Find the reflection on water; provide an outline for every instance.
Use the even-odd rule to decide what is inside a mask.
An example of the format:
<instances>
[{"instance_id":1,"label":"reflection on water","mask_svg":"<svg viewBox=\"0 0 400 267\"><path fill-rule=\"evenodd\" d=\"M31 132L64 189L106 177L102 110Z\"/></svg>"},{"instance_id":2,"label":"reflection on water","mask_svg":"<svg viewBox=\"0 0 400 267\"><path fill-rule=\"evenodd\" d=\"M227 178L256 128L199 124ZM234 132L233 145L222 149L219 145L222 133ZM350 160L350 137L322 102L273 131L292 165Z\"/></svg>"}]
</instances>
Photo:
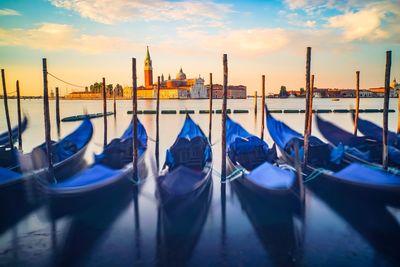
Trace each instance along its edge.
<instances>
[{"instance_id":1,"label":"reflection on water","mask_svg":"<svg viewBox=\"0 0 400 267\"><path fill-rule=\"evenodd\" d=\"M252 192L244 187L236 181L231 183L240 200L242 207L252 224L259 239L275 266L294 266L300 262L301 252L303 240L303 234L302 230L304 221L303 207L299 199L290 198L290 196L284 197L280 196L280 201L278 202L271 199L277 196L269 196L261 197L252 193ZM299 221L301 225L296 225L294 221Z\"/></svg>"},{"instance_id":2,"label":"reflection on water","mask_svg":"<svg viewBox=\"0 0 400 267\"><path fill-rule=\"evenodd\" d=\"M62 265L85 266L248 266L395 266L400 264L400 230L398 214L400 209L376 202L366 196L359 196L322 183L307 185L305 206L294 205L277 205L265 198L257 197L239 184L220 184L218 175L221 161L220 115L214 114L212 140L213 140L214 172L212 183L200 196L187 199L175 207L164 207L156 200L155 163L153 155L145 159L150 170L139 192L132 188L97 199L92 206L70 215L49 216L47 204L28 201L21 195L0 195L0 266L58 266ZM24 152L28 152L44 139L41 101L23 100L22 105L31 122L23 137ZM160 119L160 162L164 162L166 149L173 143L185 117L181 115L161 114ZM255 117L252 112L253 99L227 101L230 109L249 109L251 113L230 115L249 131L259 136L261 112ZM117 101L117 118L108 117L109 139L120 136L132 119L125 112L131 108L131 101ZM61 117L75 115L85 108L91 113L102 112L101 101L61 101ZM93 153L101 152L103 139L103 119L94 119L93 123L95 132L85 157L89 165L93 160ZM207 109L208 101L160 101L161 109ZM271 109L304 107L304 99L268 99L267 103ZM276 114L277 118L281 119L302 133L304 114ZM315 99L314 106L318 108L349 108L353 100L342 100L334 103L327 99ZM351 131L352 122L349 114L322 114L325 119L340 122L340 126ZM138 115L150 137L155 139L155 115ZM361 108L380 108L383 99L361 99ZM208 115L195 113L192 117L206 132L208 128ZM78 126L79 122L61 123L61 136L65 136ZM139 101L139 109L155 109L155 101ZM397 114L392 112L389 116L389 128L395 131ZM382 114L361 114L377 123L381 121ZM16 124L15 101L10 101L11 121ZM149 152L154 153L155 143L149 140ZM52 127L52 135L55 140L57 136L56 127ZM266 130L265 138L271 146L272 141ZM213 103L216 109L221 107L221 102L217 100ZM4 118L4 108L0 104L0 118ZM0 122L0 132L6 129L5 123ZM51 122L55 122L53 101ZM391 108L396 109L396 102L391 100ZM316 135L320 137L318 129L312 128Z\"/></svg>"},{"instance_id":3,"label":"reflection on water","mask_svg":"<svg viewBox=\"0 0 400 267\"><path fill-rule=\"evenodd\" d=\"M202 231L208 212L211 201L212 193L212 183L210 182L199 196L191 196L184 199L180 202L176 202L169 206L163 206L163 203L160 203L157 219L157 258L158 266L186 266L187 262L190 258L194 248Z\"/></svg>"}]
</instances>

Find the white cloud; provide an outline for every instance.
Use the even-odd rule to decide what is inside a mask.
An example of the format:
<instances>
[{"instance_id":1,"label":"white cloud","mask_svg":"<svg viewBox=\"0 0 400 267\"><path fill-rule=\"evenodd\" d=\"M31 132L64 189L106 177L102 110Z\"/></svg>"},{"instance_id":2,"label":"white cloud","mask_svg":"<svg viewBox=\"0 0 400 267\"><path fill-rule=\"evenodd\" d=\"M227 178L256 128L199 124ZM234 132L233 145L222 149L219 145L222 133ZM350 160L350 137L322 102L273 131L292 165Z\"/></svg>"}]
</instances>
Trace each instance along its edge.
<instances>
[{"instance_id":1,"label":"white cloud","mask_svg":"<svg viewBox=\"0 0 400 267\"><path fill-rule=\"evenodd\" d=\"M190 27L181 27L183 28L178 28L177 33L178 38L171 39L165 43L172 47L176 47L179 49L183 49L182 44L186 47L190 47L190 49L204 52L223 51L227 53L233 53L245 56L254 56L267 54L280 49L288 45L290 38L289 32L284 29L278 28L265 28L233 29L226 29L215 33L205 32L207 31L194 30Z\"/></svg>"},{"instance_id":2,"label":"white cloud","mask_svg":"<svg viewBox=\"0 0 400 267\"><path fill-rule=\"evenodd\" d=\"M122 38L99 35L90 35L80 34L78 30L70 25L64 24L44 23L35 28L25 29L16 28L10 29L0 28L0 45L5 46L23 46L37 49L41 49L50 51L73 50L79 51L85 53L98 53L114 51L126 50L134 48L134 44Z\"/></svg>"},{"instance_id":3,"label":"white cloud","mask_svg":"<svg viewBox=\"0 0 400 267\"><path fill-rule=\"evenodd\" d=\"M222 22L224 16L228 13L232 12L231 6L226 4L219 4L212 1L177 1L155 0L89 0L85 1L75 0L49 0L56 7L62 8L76 12L84 17L103 24L112 24L122 22L138 20L157 21L176 21L180 20L196 22L203 21L213 21Z\"/></svg>"},{"instance_id":4,"label":"white cloud","mask_svg":"<svg viewBox=\"0 0 400 267\"><path fill-rule=\"evenodd\" d=\"M17 11L12 9L4 8L2 9L0 9L0 16L20 16L21 14Z\"/></svg>"},{"instance_id":5,"label":"white cloud","mask_svg":"<svg viewBox=\"0 0 400 267\"><path fill-rule=\"evenodd\" d=\"M399 32L394 30L400 22L400 6L389 3L382 2L377 4L370 4L356 11L350 11L338 16L334 16L328 19L328 27L340 29L343 33L343 38L347 41L360 40L364 39L369 40L376 40L389 39Z\"/></svg>"}]
</instances>

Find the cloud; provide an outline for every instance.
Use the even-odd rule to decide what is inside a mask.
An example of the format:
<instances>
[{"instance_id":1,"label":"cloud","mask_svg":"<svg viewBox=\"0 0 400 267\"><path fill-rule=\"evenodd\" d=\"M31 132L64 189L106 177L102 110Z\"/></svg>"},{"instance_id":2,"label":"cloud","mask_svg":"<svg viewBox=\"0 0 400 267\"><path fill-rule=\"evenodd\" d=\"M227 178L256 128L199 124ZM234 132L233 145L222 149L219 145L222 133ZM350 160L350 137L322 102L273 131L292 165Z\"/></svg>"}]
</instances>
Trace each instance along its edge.
<instances>
[{"instance_id":1,"label":"cloud","mask_svg":"<svg viewBox=\"0 0 400 267\"><path fill-rule=\"evenodd\" d=\"M181 20L193 22L207 21L222 22L224 16L228 13L233 12L230 5L216 3L212 1L177 1L155 0L133 0L129 1L123 0L89 0L85 1L75 0L49 0L56 7L62 8L76 12L81 16L100 23L107 24L114 24L119 22L123 22L139 20L152 21L179 21Z\"/></svg>"},{"instance_id":2,"label":"cloud","mask_svg":"<svg viewBox=\"0 0 400 267\"><path fill-rule=\"evenodd\" d=\"M328 19L327 27L339 29L342 31L345 41L361 40L363 39L372 41L377 40L390 39L388 38L394 37L399 33L397 25L400 23L400 6L389 3L381 2L383 3L370 4L356 11L350 11L338 16L334 16Z\"/></svg>"},{"instance_id":3,"label":"cloud","mask_svg":"<svg viewBox=\"0 0 400 267\"><path fill-rule=\"evenodd\" d=\"M79 33L77 29L70 25L65 24L43 23L34 28L26 29L14 28L10 29L0 28L0 46L23 46L37 49L41 49L50 51L75 50L80 52L92 54L115 51L126 50L134 48L134 44L122 38L102 35L88 35Z\"/></svg>"},{"instance_id":4,"label":"cloud","mask_svg":"<svg viewBox=\"0 0 400 267\"><path fill-rule=\"evenodd\" d=\"M339 37L342 42L349 42L361 40L370 41L379 41L383 40L397 42L398 39L400 19L400 6L397 0L385 0L381 1L371 0L285 0L286 5L291 10L290 14L283 11L282 15L286 15L288 23L293 25L314 28L324 29L340 33ZM312 20L305 21L302 17L305 11L307 17L312 17Z\"/></svg>"},{"instance_id":5,"label":"cloud","mask_svg":"<svg viewBox=\"0 0 400 267\"><path fill-rule=\"evenodd\" d=\"M2 9L0 9L0 16L20 16L21 14L17 11L12 9L4 8Z\"/></svg>"}]
</instances>

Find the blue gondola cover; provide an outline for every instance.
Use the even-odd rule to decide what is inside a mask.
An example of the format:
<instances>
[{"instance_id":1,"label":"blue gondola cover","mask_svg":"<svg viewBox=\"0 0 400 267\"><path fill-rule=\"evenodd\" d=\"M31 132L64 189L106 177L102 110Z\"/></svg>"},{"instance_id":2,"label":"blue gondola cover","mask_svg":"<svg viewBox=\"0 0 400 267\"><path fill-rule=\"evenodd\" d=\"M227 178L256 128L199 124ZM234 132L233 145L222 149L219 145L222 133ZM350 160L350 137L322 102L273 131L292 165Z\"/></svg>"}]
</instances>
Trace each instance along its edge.
<instances>
[{"instance_id":1,"label":"blue gondola cover","mask_svg":"<svg viewBox=\"0 0 400 267\"><path fill-rule=\"evenodd\" d=\"M166 151L166 158L165 165L169 166L171 170L182 164L189 165L188 161L191 159L199 159L203 162L200 165L196 164L198 169L202 169L206 162L210 162L212 160L212 156L211 147L209 143L207 138L199 126L193 121L189 115L187 115L182 128L175 141L172 147ZM203 155L197 155L197 152L201 153Z\"/></svg>"}]
</instances>

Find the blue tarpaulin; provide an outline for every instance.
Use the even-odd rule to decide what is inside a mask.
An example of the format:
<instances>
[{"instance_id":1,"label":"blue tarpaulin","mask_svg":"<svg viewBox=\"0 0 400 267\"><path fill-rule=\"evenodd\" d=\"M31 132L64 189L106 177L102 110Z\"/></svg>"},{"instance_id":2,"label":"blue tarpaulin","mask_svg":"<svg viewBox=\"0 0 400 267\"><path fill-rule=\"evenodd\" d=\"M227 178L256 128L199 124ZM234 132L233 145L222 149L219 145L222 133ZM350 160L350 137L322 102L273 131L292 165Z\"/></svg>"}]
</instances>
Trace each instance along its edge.
<instances>
[{"instance_id":1,"label":"blue tarpaulin","mask_svg":"<svg viewBox=\"0 0 400 267\"><path fill-rule=\"evenodd\" d=\"M176 139L172 147L166 151L166 158L165 165L169 166L170 169L173 169L181 164L185 165L189 165L189 161L199 159L202 161L203 167L205 163L211 161L212 154L210 145L207 138L199 126L193 121L189 115L187 115L181 130ZM200 151L201 155L195 154Z\"/></svg>"},{"instance_id":2,"label":"blue tarpaulin","mask_svg":"<svg viewBox=\"0 0 400 267\"><path fill-rule=\"evenodd\" d=\"M383 131L381 127L367 120L365 120L359 117L358 120L357 126L359 131L364 134L364 135L373 137L376 141L382 142ZM398 148L400 148L400 135L399 135L394 132L388 131L388 144L394 146ZM353 115L353 120L354 118L354 113Z\"/></svg>"}]
</instances>

